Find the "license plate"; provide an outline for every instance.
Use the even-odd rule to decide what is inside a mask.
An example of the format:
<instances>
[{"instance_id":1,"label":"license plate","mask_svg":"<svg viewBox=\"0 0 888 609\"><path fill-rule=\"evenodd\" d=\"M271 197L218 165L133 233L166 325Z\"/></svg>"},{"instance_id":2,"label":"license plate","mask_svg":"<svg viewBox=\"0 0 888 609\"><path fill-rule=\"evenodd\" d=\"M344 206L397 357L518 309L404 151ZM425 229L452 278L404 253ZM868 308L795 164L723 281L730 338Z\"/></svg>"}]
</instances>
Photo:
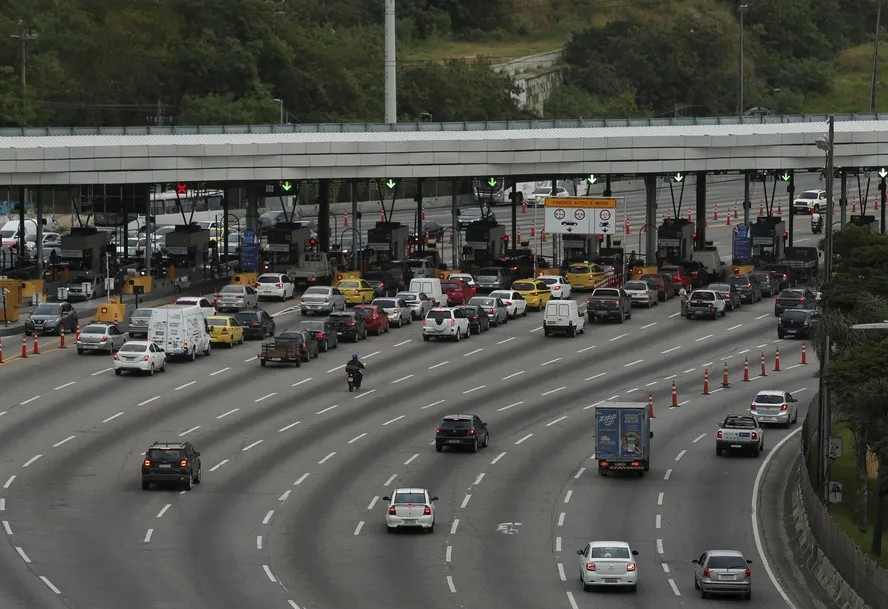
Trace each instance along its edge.
<instances>
[{"instance_id":1,"label":"license plate","mask_svg":"<svg viewBox=\"0 0 888 609\"><path fill-rule=\"evenodd\" d=\"M344 333L341 331L337 331L337 336L342 336Z\"/></svg>"},{"instance_id":2,"label":"license plate","mask_svg":"<svg viewBox=\"0 0 888 609\"><path fill-rule=\"evenodd\" d=\"M460 440L450 439L452 440L448 440L448 443L453 444L457 444L461 443Z\"/></svg>"},{"instance_id":3,"label":"license plate","mask_svg":"<svg viewBox=\"0 0 888 609\"><path fill-rule=\"evenodd\" d=\"M172 467L171 464L160 464L159 467L162 468L170 468Z\"/></svg>"},{"instance_id":4,"label":"license plate","mask_svg":"<svg viewBox=\"0 0 888 609\"><path fill-rule=\"evenodd\" d=\"M732 448L742 448L742 445L738 444L733 444L729 446Z\"/></svg>"},{"instance_id":5,"label":"license plate","mask_svg":"<svg viewBox=\"0 0 888 609\"><path fill-rule=\"evenodd\" d=\"M405 524L414 524L416 523L416 519L414 518L408 518L401 521Z\"/></svg>"},{"instance_id":6,"label":"license plate","mask_svg":"<svg viewBox=\"0 0 888 609\"><path fill-rule=\"evenodd\" d=\"M720 580L723 580L732 581L736 579L736 576L731 574L721 574L719 577Z\"/></svg>"},{"instance_id":7,"label":"license plate","mask_svg":"<svg viewBox=\"0 0 888 609\"><path fill-rule=\"evenodd\" d=\"M273 357L268 359L270 360L268 361L282 361L283 359L284 358Z\"/></svg>"},{"instance_id":8,"label":"license plate","mask_svg":"<svg viewBox=\"0 0 888 609\"><path fill-rule=\"evenodd\" d=\"M619 583L620 580L616 578L605 578L605 583Z\"/></svg>"},{"instance_id":9,"label":"license plate","mask_svg":"<svg viewBox=\"0 0 888 609\"><path fill-rule=\"evenodd\" d=\"M776 418L774 417L763 417L759 420L766 422L776 422Z\"/></svg>"}]
</instances>

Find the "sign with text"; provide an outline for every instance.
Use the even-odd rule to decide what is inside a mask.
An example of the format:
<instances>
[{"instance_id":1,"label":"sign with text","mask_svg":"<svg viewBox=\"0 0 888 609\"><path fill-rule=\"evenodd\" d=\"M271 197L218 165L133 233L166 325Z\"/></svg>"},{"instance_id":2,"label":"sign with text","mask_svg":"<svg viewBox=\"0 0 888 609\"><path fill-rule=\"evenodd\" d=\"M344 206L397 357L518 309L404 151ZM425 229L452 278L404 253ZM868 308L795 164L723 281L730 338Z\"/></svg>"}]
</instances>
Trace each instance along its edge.
<instances>
[{"instance_id":1,"label":"sign with text","mask_svg":"<svg viewBox=\"0 0 888 609\"><path fill-rule=\"evenodd\" d=\"M617 222L616 211L618 200L614 198L572 197L547 197L544 202L545 208L545 230L549 233L574 234L597 234L608 235L622 233L622 226Z\"/></svg>"}]
</instances>

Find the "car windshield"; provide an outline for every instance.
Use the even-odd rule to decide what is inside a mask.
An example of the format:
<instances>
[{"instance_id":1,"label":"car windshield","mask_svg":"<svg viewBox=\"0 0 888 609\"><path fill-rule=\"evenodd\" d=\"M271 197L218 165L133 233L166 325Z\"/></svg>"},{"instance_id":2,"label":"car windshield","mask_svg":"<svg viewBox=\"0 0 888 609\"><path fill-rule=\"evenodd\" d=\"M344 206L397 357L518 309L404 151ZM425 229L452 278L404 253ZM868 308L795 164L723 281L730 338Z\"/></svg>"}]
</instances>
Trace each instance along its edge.
<instances>
[{"instance_id":1,"label":"car windshield","mask_svg":"<svg viewBox=\"0 0 888 609\"><path fill-rule=\"evenodd\" d=\"M710 292L694 292L691 297L696 300L710 301L715 299L714 295Z\"/></svg>"},{"instance_id":2,"label":"car windshield","mask_svg":"<svg viewBox=\"0 0 888 609\"><path fill-rule=\"evenodd\" d=\"M237 285L225 285L218 293L225 294L242 294L244 291L244 287Z\"/></svg>"},{"instance_id":3,"label":"car windshield","mask_svg":"<svg viewBox=\"0 0 888 609\"><path fill-rule=\"evenodd\" d=\"M787 310L783 312L782 317L785 319L793 321L805 321L807 318L807 312L798 310Z\"/></svg>"},{"instance_id":4,"label":"car windshield","mask_svg":"<svg viewBox=\"0 0 888 609\"><path fill-rule=\"evenodd\" d=\"M643 279L647 282L653 284L658 284L663 283L663 279L657 276L654 277L650 276L645 276L641 278Z\"/></svg>"},{"instance_id":5,"label":"car windshield","mask_svg":"<svg viewBox=\"0 0 888 609\"><path fill-rule=\"evenodd\" d=\"M624 285L624 290L630 291L631 290L644 290L648 289L647 284L638 282L629 282Z\"/></svg>"},{"instance_id":6,"label":"car windshield","mask_svg":"<svg viewBox=\"0 0 888 609\"><path fill-rule=\"evenodd\" d=\"M780 292L778 298L783 299L798 299L802 298L802 294L800 292L785 290Z\"/></svg>"},{"instance_id":7,"label":"car windshield","mask_svg":"<svg viewBox=\"0 0 888 609\"><path fill-rule=\"evenodd\" d=\"M679 267L670 266L668 267L662 267L661 271L662 271L669 274L674 276L680 274L681 270Z\"/></svg>"},{"instance_id":8,"label":"car windshield","mask_svg":"<svg viewBox=\"0 0 888 609\"><path fill-rule=\"evenodd\" d=\"M470 304L480 306L494 306L495 302L495 298L472 298L469 302Z\"/></svg>"},{"instance_id":9,"label":"car windshield","mask_svg":"<svg viewBox=\"0 0 888 609\"><path fill-rule=\"evenodd\" d=\"M360 282L356 281L341 281L338 286L341 290L343 288L348 289L356 289L361 287Z\"/></svg>"},{"instance_id":10,"label":"car windshield","mask_svg":"<svg viewBox=\"0 0 888 609\"><path fill-rule=\"evenodd\" d=\"M409 293L400 293L396 296L408 302L413 302L419 300L418 295Z\"/></svg>"},{"instance_id":11,"label":"car windshield","mask_svg":"<svg viewBox=\"0 0 888 609\"><path fill-rule=\"evenodd\" d=\"M802 199L817 199L819 196L819 191L815 191L811 190L812 191L805 191L801 194L799 198Z\"/></svg>"},{"instance_id":12,"label":"car windshield","mask_svg":"<svg viewBox=\"0 0 888 609\"><path fill-rule=\"evenodd\" d=\"M784 403L783 396L779 395L769 394L758 394L754 400L757 404L780 404Z\"/></svg>"},{"instance_id":13,"label":"car windshield","mask_svg":"<svg viewBox=\"0 0 888 609\"><path fill-rule=\"evenodd\" d=\"M443 428L462 429L467 429L473 426L470 420L443 420L439 426Z\"/></svg>"},{"instance_id":14,"label":"car windshield","mask_svg":"<svg viewBox=\"0 0 888 609\"><path fill-rule=\"evenodd\" d=\"M138 309L133 313L132 318L150 318L152 314L153 309Z\"/></svg>"},{"instance_id":15,"label":"car windshield","mask_svg":"<svg viewBox=\"0 0 888 609\"><path fill-rule=\"evenodd\" d=\"M12 229L7 229L9 230L4 230L0 231L0 238L7 239L11 239L16 236L16 230Z\"/></svg>"},{"instance_id":16,"label":"car windshield","mask_svg":"<svg viewBox=\"0 0 888 609\"><path fill-rule=\"evenodd\" d=\"M315 287L310 287L303 293L306 295L318 294L325 295L329 294L329 288L314 286Z\"/></svg>"},{"instance_id":17,"label":"car windshield","mask_svg":"<svg viewBox=\"0 0 888 609\"><path fill-rule=\"evenodd\" d=\"M596 289L591 296L596 297L619 297L620 295L619 290L615 289Z\"/></svg>"},{"instance_id":18,"label":"car windshield","mask_svg":"<svg viewBox=\"0 0 888 609\"><path fill-rule=\"evenodd\" d=\"M705 567L712 569L747 569L747 562L740 556L710 556L708 561Z\"/></svg>"},{"instance_id":19,"label":"car windshield","mask_svg":"<svg viewBox=\"0 0 888 609\"><path fill-rule=\"evenodd\" d=\"M147 453L146 458L150 460L165 461L180 461L185 459L184 451L180 449L156 449L152 448Z\"/></svg>"},{"instance_id":20,"label":"car windshield","mask_svg":"<svg viewBox=\"0 0 888 609\"><path fill-rule=\"evenodd\" d=\"M532 291L535 289L535 285L531 283L522 282L518 282L512 285L512 289L516 291Z\"/></svg>"},{"instance_id":21,"label":"car windshield","mask_svg":"<svg viewBox=\"0 0 888 609\"><path fill-rule=\"evenodd\" d=\"M120 352L130 352L134 353L139 352L145 352L147 349L147 345L138 343L126 343L120 348Z\"/></svg>"},{"instance_id":22,"label":"car windshield","mask_svg":"<svg viewBox=\"0 0 888 609\"><path fill-rule=\"evenodd\" d=\"M540 278L540 282L541 281L547 285L550 286L555 284L558 283L558 279L552 278Z\"/></svg>"},{"instance_id":23,"label":"car windshield","mask_svg":"<svg viewBox=\"0 0 888 609\"><path fill-rule=\"evenodd\" d=\"M241 322L250 322L257 321L257 313L251 312L241 312L234 315L234 318Z\"/></svg>"},{"instance_id":24,"label":"car windshield","mask_svg":"<svg viewBox=\"0 0 888 609\"><path fill-rule=\"evenodd\" d=\"M463 216L481 216L483 212L480 208L476 208L472 208L464 209L461 214Z\"/></svg>"},{"instance_id":25,"label":"car windshield","mask_svg":"<svg viewBox=\"0 0 888 609\"><path fill-rule=\"evenodd\" d=\"M281 283L281 276L262 276L258 278L258 283L270 284Z\"/></svg>"},{"instance_id":26,"label":"car windshield","mask_svg":"<svg viewBox=\"0 0 888 609\"><path fill-rule=\"evenodd\" d=\"M724 425L737 428L749 428L751 429L756 427L755 420L751 418L747 417L730 417L730 416L725 419Z\"/></svg>"},{"instance_id":27,"label":"car windshield","mask_svg":"<svg viewBox=\"0 0 888 609\"><path fill-rule=\"evenodd\" d=\"M387 299L374 299L373 304L379 306L383 308L397 308L397 304L395 300Z\"/></svg>"},{"instance_id":28,"label":"car windshield","mask_svg":"<svg viewBox=\"0 0 888 609\"><path fill-rule=\"evenodd\" d=\"M477 316L479 308L475 306L464 306L459 308L464 312L464 314L471 317L473 316Z\"/></svg>"},{"instance_id":29,"label":"car windshield","mask_svg":"<svg viewBox=\"0 0 888 609\"><path fill-rule=\"evenodd\" d=\"M405 492L403 493L396 493L393 499L393 503L400 504L425 504L425 497L424 493L417 493Z\"/></svg>"},{"instance_id":30,"label":"car windshield","mask_svg":"<svg viewBox=\"0 0 888 609\"><path fill-rule=\"evenodd\" d=\"M628 548L620 547L600 546L602 547L593 547L591 558L602 559L631 559L631 554Z\"/></svg>"},{"instance_id":31,"label":"car windshield","mask_svg":"<svg viewBox=\"0 0 888 609\"><path fill-rule=\"evenodd\" d=\"M55 304L41 304L34 310L33 315L58 315L60 312L60 306Z\"/></svg>"},{"instance_id":32,"label":"car windshield","mask_svg":"<svg viewBox=\"0 0 888 609\"><path fill-rule=\"evenodd\" d=\"M481 269L478 273L479 276L498 276L500 269L496 267L486 267Z\"/></svg>"},{"instance_id":33,"label":"car windshield","mask_svg":"<svg viewBox=\"0 0 888 609\"><path fill-rule=\"evenodd\" d=\"M731 284L718 284L709 284L708 289L721 291L726 292L731 292Z\"/></svg>"},{"instance_id":34,"label":"car windshield","mask_svg":"<svg viewBox=\"0 0 888 609\"><path fill-rule=\"evenodd\" d=\"M212 327L227 327L229 321L225 318L211 317L207 319L208 326Z\"/></svg>"},{"instance_id":35,"label":"car windshield","mask_svg":"<svg viewBox=\"0 0 888 609\"><path fill-rule=\"evenodd\" d=\"M82 333L93 334L105 334L107 331L107 327L102 325L88 325L83 329Z\"/></svg>"}]
</instances>

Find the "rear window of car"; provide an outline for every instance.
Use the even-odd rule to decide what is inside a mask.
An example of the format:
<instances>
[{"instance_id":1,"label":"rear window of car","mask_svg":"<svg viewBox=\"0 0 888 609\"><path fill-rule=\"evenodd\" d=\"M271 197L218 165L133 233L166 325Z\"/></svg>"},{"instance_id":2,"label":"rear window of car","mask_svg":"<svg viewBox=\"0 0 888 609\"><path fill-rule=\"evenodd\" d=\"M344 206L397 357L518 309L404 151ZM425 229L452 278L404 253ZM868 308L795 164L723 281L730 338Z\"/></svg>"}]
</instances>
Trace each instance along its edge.
<instances>
[{"instance_id":1,"label":"rear window of car","mask_svg":"<svg viewBox=\"0 0 888 609\"><path fill-rule=\"evenodd\" d=\"M452 315L450 311L440 310L431 310L427 315L427 319L430 319L438 321L442 320L451 319Z\"/></svg>"},{"instance_id":2,"label":"rear window of car","mask_svg":"<svg viewBox=\"0 0 888 609\"><path fill-rule=\"evenodd\" d=\"M442 290L460 290L462 287L460 283L454 282L442 282L441 284Z\"/></svg>"},{"instance_id":3,"label":"rear window of car","mask_svg":"<svg viewBox=\"0 0 888 609\"><path fill-rule=\"evenodd\" d=\"M470 304L478 306L493 306L496 300L492 298L473 298L470 300Z\"/></svg>"},{"instance_id":4,"label":"rear window of car","mask_svg":"<svg viewBox=\"0 0 888 609\"><path fill-rule=\"evenodd\" d=\"M394 497L393 503L400 504L425 504L425 495L422 493L397 493Z\"/></svg>"},{"instance_id":5,"label":"rear window of car","mask_svg":"<svg viewBox=\"0 0 888 609\"><path fill-rule=\"evenodd\" d=\"M798 292L789 290L784 290L779 293L779 298L788 299L800 299L802 295Z\"/></svg>"},{"instance_id":6,"label":"rear window of car","mask_svg":"<svg viewBox=\"0 0 888 609\"><path fill-rule=\"evenodd\" d=\"M640 278L649 283L656 284L663 283L663 279L661 277L657 276L643 276Z\"/></svg>"},{"instance_id":7,"label":"rear window of car","mask_svg":"<svg viewBox=\"0 0 888 609\"><path fill-rule=\"evenodd\" d=\"M710 292L694 292L691 298L697 300L701 300L706 301L715 300L714 295Z\"/></svg>"},{"instance_id":8,"label":"rear window of car","mask_svg":"<svg viewBox=\"0 0 888 609\"><path fill-rule=\"evenodd\" d=\"M734 285L744 286L750 283L749 279L744 276L736 276L729 279L730 283Z\"/></svg>"},{"instance_id":9,"label":"rear window of car","mask_svg":"<svg viewBox=\"0 0 888 609\"><path fill-rule=\"evenodd\" d=\"M478 273L479 276L497 276L501 270L497 267L485 267L480 269Z\"/></svg>"},{"instance_id":10,"label":"rear window of car","mask_svg":"<svg viewBox=\"0 0 888 609\"><path fill-rule=\"evenodd\" d=\"M234 315L234 318L240 322L250 322L257 321L258 317L258 314L253 312L242 312Z\"/></svg>"},{"instance_id":11,"label":"rear window of car","mask_svg":"<svg viewBox=\"0 0 888 609\"><path fill-rule=\"evenodd\" d=\"M340 289L344 288L349 289L360 288L361 286L360 282L356 281L342 281L337 285Z\"/></svg>"},{"instance_id":12,"label":"rear window of car","mask_svg":"<svg viewBox=\"0 0 888 609\"><path fill-rule=\"evenodd\" d=\"M754 402L761 404L782 404L784 401L783 396L771 394L760 394L755 397Z\"/></svg>"},{"instance_id":13,"label":"rear window of car","mask_svg":"<svg viewBox=\"0 0 888 609\"><path fill-rule=\"evenodd\" d=\"M745 560L738 556L710 556L706 566L711 569L746 569L747 567Z\"/></svg>"},{"instance_id":14,"label":"rear window of car","mask_svg":"<svg viewBox=\"0 0 888 609\"><path fill-rule=\"evenodd\" d=\"M377 311L369 308L355 308L354 313L360 316L364 317L368 317L373 316L371 315Z\"/></svg>"},{"instance_id":15,"label":"rear window of car","mask_svg":"<svg viewBox=\"0 0 888 609\"><path fill-rule=\"evenodd\" d=\"M400 293L402 294L398 294L398 298L405 300L405 302L413 302L419 300L419 298L417 295L408 293Z\"/></svg>"},{"instance_id":16,"label":"rear window of car","mask_svg":"<svg viewBox=\"0 0 888 609\"><path fill-rule=\"evenodd\" d=\"M629 282L624 285L624 290L644 290L648 289L648 285L644 283L636 282Z\"/></svg>"},{"instance_id":17,"label":"rear window of car","mask_svg":"<svg viewBox=\"0 0 888 609\"><path fill-rule=\"evenodd\" d=\"M764 271L760 271L753 273L753 276L761 281L765 282L769 282L771 279L771 273Z\"/></svg>"},{"instance_id":18,"label":"rear window of car","mask_svg":"<svg viewBox=\"0 0 888 609\"><path fill-rule=\"evenodd\" d=\"M305 338L302 333L298 331L283 331L278 337L283 340L297 341L301 341Z\"/></svg>"},{"instance_id":19,"label":"rear window of car","mask_svg":"<svg viewBox=\"0 0 888 609\"><path fill-rule=\"evenodd\" d=\"M327 295L329 292L329 288L316 286L314 287L309 287L304 293L305 295L314 294L320 294Z\"/></svg>"},{"instance_id":20,"label":"rear window of car","mask_svg":"<svg viewBox=\"0 0 888 609\"><path fill-rule=\"evenodd\" d=\"M147 348L146 345L142 344L125 343L120 349L121 352L138 352L140 353L146 351Z\"/></svg>"},{"instance_id":21,"label":"rear window of car","mask_svg":"<svg viewBox=\"0 0 888 609\"><path fill-rule=\"evenodd\" d=\"M258 279L258 283L275 284L281 282L281 278L278 276L262 276Z\"/></svg>"},{"instance_id":22,"label":"rear window of car","mask_svg":"<svg viewBox=\"0 0 888 609\"><path fill-rule=\"evenodd\" d=\"M591 558L604 559L612 558L617 559L627 559L631 558L631 554L628 548L622 547L607 547L604 546L600 547L593 547Z\"/></svg>"},{"instance_id":23,"label":"rear window of car","mask_svg":"<svg viewBox=\"0 0 888 609\"><path fill-rule=\"evenodd\" d=\"M615 289L597 289L593 292L592 297L619 297L620 295L619 291Z\"/></svg>"},{"instance_id":24,"label":"rear window of car","mask_svg":"<svg viewBox=\"0 0 888 609\"><path fill-rule=\"evenodd\" d=\"M472 422L468 420L444 420L440 423L440 427L444 428L461 429L466 429L472 427Z\"/></svg>"},{"instance_id":25,"label":"rear window of car","mask_svg":"<svg viewBox=\"0 0 888 609\"><path fill-rule=\"evenodd\" d=\"M552 285L558 283L558 280L554 278L541 278L540 281L541 281L547 285Z\"/></svg>"},{"instance_id":26,"label":"rear window of car","mask_svg":"<svg viewBox=\"0 0 888 609\"><path fill-rule=\"evenodd\" d=\"M372 304L385 308L396 308L397 306L396 301L388 299L375 299Z\"/></svg>"},{"instance_id":27,"label":"rear window of car","mask_svg":"<svg viewBox=\"0 0 888 609\"><path fill-rule=\"evenodd\" d=\"M95 325L88 325L83 329L83 333L92 334L104 334L107 330L107 326Z\"/></svg>"},{"instance_id":28,"label":"rear window of car","mask_svg":"<svg viewBox=\"0 0 888 609\"><path fill-rule=\"evenodd\" d=\"M228 324L226 319L220 318L208 318L207 322L209 326L214 327L227 327Z\"/></svg>"},{"instance_id":29,"label":"rear window of car","mask_svg":"<svg viewBox=\"0 0 888 609\"><path fill-rule=\"evenodd\" d=\"M533 283L523 282L517 282L512 285L512 289L516 291L532 291L535 289L535 285Z\"/></svg>"},{"instance_id":30,"label":"rear window of car","mask_svg":"<svg viewBox=\"0 0 888 609\"><path fill-rule=\"evenodd\" d=\"M711 284L707 287L711 290L715 290L725 292L731 292L731 284Z\"/></svg>"},{"instance_id":31,"label":"rear window of car","mask_svg":"<svg viewBox=\"0 0 888 609\"><path fill-rule=\"evenodd\" d=\"M226 293L239 294L243 292L244 288L239 285L226 285L221 289L219 293L226 294Z\"/></svg>"},{"instance_id":32,"label":"rear window of car","mask_svg":"<svg viewBox=\"0 0 888 609\"><path fill-rule=\"evenodd\" d=\"M804 311L790 310L785 310L782 315L782 317L788 320L795 321L804 321L807 317L808 313Z\"/></svg>"},{"instance_id":33,"label":"rear window of car","mask_svg":"<svg viewBox=\"0 0 888 609\"><path fill-rule=\"evenodd\" d=\"M150 449L147 453L146 457L150 460L167 461L179 461L185 459L184 451L180 449Z\"/></svg>"},{"instance_id":34,"label":"rear window of car","mask_svg":"<svg viewBox=\"0 0 888 609\"><path fill-rule=\"evenodd\" d=\"M756 428L755 420L751 418L747 417L729 417L725 419L724 424L732 427L745 428Z\"/></svg>"},{"instance_id":35,"label":"rear window of car","mask_svg":"<svg viewBox=\"0 0 888 609\"><path fill-rule=\"evenodd\" d=\"M476 316L478 315L479 307L473 306L464 306L460 307L464 314L470 317Z\"/></svg>"},{"instance_id":36,"label":"rear window of car","mask_svg":"<svg viewBox=\"0 0 888 609\"><path fill-rule=\"evenodd\" d=\"M590 267L586 265L571 265L567 268L569 273L586 273L591 271Z\"/></svg>"},{"instance_id":37,"label":"rear window of car","mask_svg":"<svg viewBox=\"0 0 888 609\"><path fill-rule=\"evenodd\" d=\"M140 318L144 317L146 318L150 318L152 314L153 309L137 309L132 316L134 318Z\"/></svg>"}]
</instances>

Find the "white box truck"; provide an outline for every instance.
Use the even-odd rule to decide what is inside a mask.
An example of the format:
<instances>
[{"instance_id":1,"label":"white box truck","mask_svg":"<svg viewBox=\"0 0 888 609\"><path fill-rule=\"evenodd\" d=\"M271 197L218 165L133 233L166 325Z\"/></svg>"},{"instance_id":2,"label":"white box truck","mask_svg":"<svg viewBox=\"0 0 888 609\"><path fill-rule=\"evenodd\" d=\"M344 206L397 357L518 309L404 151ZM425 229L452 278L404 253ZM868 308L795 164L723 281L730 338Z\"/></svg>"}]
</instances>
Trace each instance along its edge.
<instances>
[{"instance_id":1,"label":"white box truck","mask_svg":"<svg viewBox=\"0 0 888 609\"><path fill-rule=\"evenodd\" d=\"M169 358L177 357L194 361L196 354L200 352L207 357L211 352L210 336L206 318L199 306L170 304L157 307L153 309L149 323L148 332L148 339L165 352Z\"/></svg>"}]
</instances>

